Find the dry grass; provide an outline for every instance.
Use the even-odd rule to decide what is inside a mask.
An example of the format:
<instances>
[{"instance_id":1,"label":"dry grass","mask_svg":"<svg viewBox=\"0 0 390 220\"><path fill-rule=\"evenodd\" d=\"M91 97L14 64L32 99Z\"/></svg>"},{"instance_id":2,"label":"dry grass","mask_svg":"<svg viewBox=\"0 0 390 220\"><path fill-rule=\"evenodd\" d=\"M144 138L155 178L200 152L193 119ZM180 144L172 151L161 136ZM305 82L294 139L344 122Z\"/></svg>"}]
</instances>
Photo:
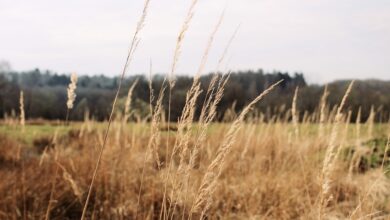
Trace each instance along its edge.
<instances>
[{"instance_id":1,"label":"dry grass","mask_svg":"<svg viewBox=\"0 0 390 220\"><path fill-rule=\"evenodd\" d=\"M254 99L239 114L230 109L233 119L228 123L213 123L217 114L217 107L222 98L229 75L218 74L237 29L229 41L218 63L216 71L207 90L202 91L199 79L204 69L215 36L223 19L223 13L211 33L192 85L187 94L183 111L174 131L170 127L171 92L175 85L175 74L184 37L193 16L197 0L192 1L176 42L171 70L166 77L156 99L150 81L150 114L147 119L136 122L130 121L132 93L137 81L130 88L127 94L124 113L116 109L116 104L125 75L139 43L139 35L145 23L149 2L146 0L142 14L135 30L108 121L103 124L89 119L88 111L83 123L69 125L64 133L58 134L62 124L48 136L26 142L8 135L0 135L0 219L210 219L332 219L385 218L390 212L390 182L386 174L388 170L389 124L374 125L375 109L371 110L370 118L366 124L360 124L360 109L356 126L350 126L351 111L344 110L353 83L347 88L339 106L327 106L328 91L326 87L317 111L312 115L305 113L301 120L298 104L300 98L297 87L293 98L290 111L285 115L281 113L268 118L259 112L254 116L250 114L257 103L281 82L275 83ZM77 78L73 76L69 89L68 110L73 108ZM21 126L7 121L4 126L24 127L23 92L20 99L21 117ZM168 91L168 121L164 120L163 98ZM197 110L201 111L199 120L195 121L194 115ZM202 92L206 93L204 101L198 99ZM168 132L160 129L168 123Z\"/></svg>"},{"instance_id":2,"label":"dry grass","mask_svg":"<svg viewBox=\"0 0 390 220\"><path fill-rule=\"evenodd\" d=\"M323 134L326 138L318 138L319 126L312 124L299 124L299 136L292 141L288 139L296 127L285 121L278 121L272 124L260 122L254 123L241 121L239 130L236 124L210 124L201 145L196 145L200 135L194 131L187 140L189 148L197 147L198 155L185 170L190 178L187 184L173 194L169 192L178 189L179 180L166 179L167 171L172 174L179 173L180 155L172 156L173 167L165 166L171 162L166 160L159 168L153 159L144 159L151 139L151 124L137 124L128 129L134 130L135 134L125 133L121 135L120 144L116 140L115 135L119 130L116 125L110 132L106 148L91 196L90 205L86 213L86 218L107 219L135 218L137 214L139 219L159 219L164 193L164 185L167 185L167 203L174 202L170 212L163 215L175 219L192 217L197 220L201 215L210 219L219 218L247 219L252 218L279 219L290 219L295 218L318 219L317 204L321 197L322 184L320 176L328 140L332 134L331 125L327 124ZM44 218L50 201L50 218L55 219L67 219L80 218L91 176L90 173L94 166L99 150L96 146L100 144L104 129L98 129L96 122L92 122L92 129L79 135L80 130L76 127L69 133L58 138L54 148L47 149L45 159L41 162L40 154L24 146L18 158L18 142L6 137L1 137L1 164L0 175L3 181L0 185L0 214L2 219L15 218L39 219ZM388 199L390 195L389 181L385 174L387 164L361 172L354 163L351 176L347 175L350 171L350 162L339 157L333 168L332 175L332 186L329 190L333 197L324 207L322 213L323 218L346 218L353 214L354 219L378 212L383 216L390 210ZM167 134L163 132L159 141L155 141L158 158L166 158L165 145ZM171 131L169 152L172 152L177 133ZM368 125L362 125L361 132L368 136ZM348 137L347 144L356 146L354 137ZM380 130L388 133L388 125L381 125ZM355 133L356 127L352 126L347 130L351 134ZM341 144L342 136L334 141ZM53 177L55 181L55 190L53 190ZM119 120L113 124L123 124ZM186 175L177 175L178 179Z\"/></svg>"},{"instance_id":3,"label":"dry grass","mask_svg":"<svg viewBox=\"0 0 390 220\"><path fill-rule=\"evenodd\" d=\"M171 219L226 218L237 219L260 218L271 219L364 218L371 215L385 216L390 209L388 201L390 194L389 181L386 175L388 163L388 140L379 166L361 171L362 161L373 145L364 142L372 137L386 137L389 133L389 125L376 125L372 122L350 126L346 120L350 117L342 117L342 109L352 86L347 91L332 119L320 117L318 123L300 123L296 117L292 124L284 114L268 123L263 122L265 118L261 114L256 118L246 116L252 106L275 86L261 94L241 112L233 122L221 124L211 123L216 113L216 105L223 94L223 88L227 79L222 77L217 91L211 92L202 111L202 119L196 124L192 119L191 109L196 108L190 100L195 94L189 93L188 106L177 126L178 130L169 134L160 130L162 123L162 96L158 97L156 106L152 106L152 118L150 123L131 123L131 127L124 125L122 118L117 117L107 135L106 148L101 157L100 169L91 192L90 203L85 212L85 218L114 219L130 218L147 219ZM37 150L23 146L23 142L5 136L1 138L0 164L0 175L4 181L0 185L0 212L1 218L52 219L72 219L81 217L91 179L91 172L101 151L96 147L103 144L106 130L87 116L82 124L73 124L68 133L60 135L55 131L47 140L38 142L47 144ZM299 99L297 92L292 101L292 113L296 116ZM345 156L346 146L351 146L352 156ZM321 115L330 110L318 108ZM325 104L321 99L319 108Z\"/></svg>"},{"instance_id":4,"label":"dry grass","mask_svg":"<svg viewBox=\"0 0 390 220\"><path fill-rule=\"evenodd\" d=\"M25 122L25 118L24 103L24 95L23 91L20 91L19 105L20 109L20 124L22 128L22 130L24 130Z\"/></svg>"}]
</instances>

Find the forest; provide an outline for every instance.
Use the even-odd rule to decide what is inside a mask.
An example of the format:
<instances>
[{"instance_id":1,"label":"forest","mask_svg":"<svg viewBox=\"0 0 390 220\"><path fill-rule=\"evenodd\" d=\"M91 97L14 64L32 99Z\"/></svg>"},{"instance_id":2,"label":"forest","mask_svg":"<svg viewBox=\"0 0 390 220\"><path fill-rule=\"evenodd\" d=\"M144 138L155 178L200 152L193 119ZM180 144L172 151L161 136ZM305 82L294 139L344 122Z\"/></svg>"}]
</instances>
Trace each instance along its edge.
<instances>
[{"instance_id":1,"label":"forest","mask_svg":"<svg viewBox=\"0 0 390 220\"><path fill-rule=\"evenodd\" d=\"M266 72L261 69L255 71L241 71L231 72L225 90L223 97L218 106L216 121L222 121L229 117L228 113L240 112L249 102L270 85L282 79L284 80L273 93L265 97L263 101L255 106L257 112L261 112L269 119L276 114L285 114L289 109L285 106L290 106L295 88L300 87L298 96L305 97L297 100L297 106L301 121L305 114L311 114L315 112L326 85L311 84L307 83L302 73ZM18 116L18 102L20 91L24 92L26 119L32 119L63 120L66 116L67 87L70 81L70 74L62 74L37 69L23 72L9 71L0 71L0 118ZM118 77L111 77L103 75L80 75L77 84L75 106L70 116L70 120L83 120L86 111L96 120L102 121L107 119L118 84ZM376 111L375 121L379 122L388 121L390 112L390 81L373 80L357 80L349 98L346 108L352 111L351 121L355 120L358 109L361 108L361 117L364 122L372 110ZM123 108L128 90L133 83L137 81L133 93L133 120L137 120L147 118L149 113L149 83L150 79L156 97L160 90L165 74L156 74L151 77L147 74L131 74L124 82L122 90L120 91L119 110ZM177 81L172 93L171 118L172 122L178 120L185 104L186 94L192 83L192 76L181 74L176 77ZM332 82L327 85L329 93L328 102L329 106L336 106L350 80L345 79ZM199 97L197 106L201 106L213 73L203 75L200 79L202 92ZM164 109L168 109L168 97L163 102ZM200 108L196 109L195 120L200 114Z\"/></svg>"}]
</instances>

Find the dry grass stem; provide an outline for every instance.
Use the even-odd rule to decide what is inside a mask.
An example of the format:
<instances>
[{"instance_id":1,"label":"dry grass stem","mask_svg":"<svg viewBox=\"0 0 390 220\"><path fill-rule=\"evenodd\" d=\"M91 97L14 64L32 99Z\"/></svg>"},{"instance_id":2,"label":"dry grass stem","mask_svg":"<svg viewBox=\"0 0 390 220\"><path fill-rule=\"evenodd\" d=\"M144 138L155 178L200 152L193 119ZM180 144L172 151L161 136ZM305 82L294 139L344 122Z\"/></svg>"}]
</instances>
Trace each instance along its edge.
<instances>
[{"instance_id":1,"label":"dry grass stem","mask_svg":"<svg viewBox=\"0 0 390 220\"><path fill-rule=\"evenodd\" d=\"M352 81L349 85L346 91L338 108L337 107L337 112L335 116L335 120L329 140L328 148L327 148L324 159L321 180L322 178L322 183L321 187L322 187L320 199L319 210L320 220L323 216L323 209L332 198L332 194L330 193L332 181L332 172L334 171L334 167L336 163L337 153L338 152L337 137L339 130L339 126L341 122L343 116L342 111L345 104L347 98L351 92L354 81Z\"/></svg>"},{"instance_id":2,"label":"dry grass stem","mask_svg":"<svg viewBox=\"0 0 390 220\"><path fill-rule=\"evenodd\" d=\"M119 83L114 100L112 106L107 127L105 133L103 143L100 148L99 153L93 173L87 196L85 202L81 218L83 220L85 217L89 201L92 191L94 183L99 167L105 146L107 142L108 132L109 134L110 127L115 110L115 106L117 101L122 84L124 78L127 71L128 67L137 48L139 40L138 36L140 31L142 30L144 26L148 8L150 0L145 0L143 12L139 21L138 21L136 29L132 39L128 54L126 60L120 79Z\"/></svg>"},{"instance_id":3,"label":"dry grass stem","mask_svg":"<svg viewBox=\"0 0 390 220\"><path fill-rule=\"evenodd\" d=\"M242 123L244 118L254 105L258 102L272 90L283 81L279 81L271 86L254 99L253 101L246 106L235 121L234 121L223 139L223 141L218 150L214 160L210 163L204 176L202 180L199 188L198 193L191 209L191 213L197 212L201 212L203 217L211 204L211 197L213 194L217 185L218 178L221 174L225 161L227 154L231 151L231 147L235 141L236 136L238 132L242 127Z\"/></svg>"},{"instance_id":4,"label":"dry grass stem","mask_svg":"<svg viewBox=\"0 0 390 220\"><path fill-rule=\"evenodd\" d=\"M22 126L22 130L24 130L25 124L25 118L24 103L24 96L23 91L20 91L19 105L20 107L20 125Z\"/></svg>"},{"instance_id":5,"label":"dry grass stem","mask_svg":"<svg viewBox=\"0 0 390 220\"><path fill-rule=\"evenodd\" d=\"M129 118L130 118L131 112L131 108L132 96L134 89L137 84L139 80L137 78L130 87L128 91L128 92L125 104L124 121L126 123L127 123Z\"/></svg>"}]
</instances>

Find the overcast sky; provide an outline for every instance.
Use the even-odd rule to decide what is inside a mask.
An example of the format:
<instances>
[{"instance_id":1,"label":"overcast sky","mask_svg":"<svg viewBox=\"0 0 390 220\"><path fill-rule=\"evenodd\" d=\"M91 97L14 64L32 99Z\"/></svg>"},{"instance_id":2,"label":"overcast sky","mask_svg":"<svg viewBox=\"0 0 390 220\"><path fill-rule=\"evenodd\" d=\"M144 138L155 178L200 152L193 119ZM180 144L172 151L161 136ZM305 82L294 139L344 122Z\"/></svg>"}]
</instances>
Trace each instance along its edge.
<instances>
[{"instance_id":1,"label":"overcast sky","mask_svg":"<svg viewBox=\"0 0 390 220\"><path fill-rule=\"evenodd\" d=\"M184 41L182 56L178 65L178 72L192 74L196 71L209 35L223 10L226 6L225 18L213 45L207 67L207 71L213 71L227 42L237 26L241 23L241 28L231 47L228 57L227 67L236 70L256 69L262 68L268 71L277 70L292 72L303 72L310 83L318 83L327 82L335 79L356 78L369 78L390 79L390 0L199 0L194 17ZM23 1L15 0L0 0L0 60L8 60L14 70L29 70L37 67L63 73L75 71L81 74L99 74L118 75L122 68L130 40L143 7L143 0L68 0L64 1L46 0ZM167 72L171 63L177 36L191 0L151 0L147 23L141 35L142 39L128 74L148 72L150 59L152 59L154 72Z\"/></svg>"}]
</instances>

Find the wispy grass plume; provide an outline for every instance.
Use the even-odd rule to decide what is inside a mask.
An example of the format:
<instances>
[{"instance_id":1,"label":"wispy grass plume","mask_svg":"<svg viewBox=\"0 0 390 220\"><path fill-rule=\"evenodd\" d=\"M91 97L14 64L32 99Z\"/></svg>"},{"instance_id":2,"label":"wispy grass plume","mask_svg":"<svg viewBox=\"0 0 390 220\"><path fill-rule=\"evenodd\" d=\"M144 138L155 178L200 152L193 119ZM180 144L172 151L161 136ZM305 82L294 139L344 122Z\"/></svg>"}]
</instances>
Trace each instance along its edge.
<instances>
[{"instance_id":1,"label":"wispy grass plume","mask_svg":"<svg viewBox=\"0 0 390 220\"><path fill-rule=\"evenodd\" d=\"M108 135L113 117L115 110L116 104L123 81L129 65L131 61L138 46L139 40L139 33L144 27L150 0L145 0L144 5L143 11L140 19L137 24L134 35L133 35L132 39L128 53L119 82L115 97L112 104L111 113L110 113L107 127L105 131L103 142L99 150L99 155L96 161L96 164L93 172L91 181L88 192L83 209L81 220L83 220L86 214L88 205L92 191L99 167L105 146L107 142Z\"/></svg>"},{"instance_id":2,"label":"wispy grass plume","mask_svg":"<svg viewBox=\"0 0 390 220\"><path fill-rule=\"evenodd\" d=\"M20 91L19 103L20 111L20 125L22 126L22 130L24 130L25 124L25 118L24 103L24 95L23 91Z\"/></svg>"},{"instance_id":3,"label":"wispy grass plume","mask_svg":"<svg viewBox=\"0 0 390 220\"><path fill-rule=\"evenodd\" d=\"M281 80L274 84L264 91L245 107L236 120L232 124L223 139L222 143L219 148L216 154L215 158L208 167L199 187L198 193L194 201L193 205L191 209L191 213L193 213L201 211L203 217L206 212L210 206L212 201L212 196L216 188L218 179L221 174L225 161L226 157L231 150L231 148L235 141L236 136L238 132L242 127L243 121L245 117L254 105L270 92L278 85L284 80Z\"/></svg>"},{"instance_id":4,"label":"wispy grass plume","mask_svg":"<svg viewBox=\"0 0 390 220\"><path fill-rule=\"evenodd\" d=\"M69 113L72 108L73 110L74 104L74 102L76 98L76 94L75 91L77 87L77 81L78 79L76 74L74 73L72 74L71 75L70 80L71 80L68 86L67 91L67 97L68 97L67 101L66 105L67 104L66 122L67 124L69 117Z\"/></svg>"},{"instance_id":5,"label":"wispy grass plume","mask_svg":"<svg viewBox=\"0 0 390 220\"><path fill-rule=\"evenodd\" d=\"M138 77L133 83L129 89L128 92L125 104L124 121L124 123L127 123L129 118L131 114L131 108L132 96L134 89L136 86L139 80Z\"/></svg>"},{"instance_id":6,"label":"wispy grass plume","mask_svg":"<svg viewBox=\"0 0 390 220\"><path fill-rule=\"evenodd\" d=\"M332 200L331 187L333 181L332 178L332 173L335 167L337 157L338 147L337 142L336 144L340 124L342 121L343 114L342 111L345 104L346 100L351 92L354 81L352 81L349 85L347 89L337 110L334 123L325 156L323 164L321 180L322 180L320 200L319 209L319 218L322 219L323 215L323 208L325 208L329 201Z\"/></svg>"},{"instance_id":7,"label":"wispy grass plume","mask_svg":"<svg viewBox=\"0 0 390 220\"><path fill-rule=\"evenodd\" d=\"M292 122L293 122L295 138L298 138L299 134L299 129L298 125L299 121L299 113L297 109L297 99L298 95L299 87L296 87L294 94L292 105Z\"/></svg>"}]
</instances>

